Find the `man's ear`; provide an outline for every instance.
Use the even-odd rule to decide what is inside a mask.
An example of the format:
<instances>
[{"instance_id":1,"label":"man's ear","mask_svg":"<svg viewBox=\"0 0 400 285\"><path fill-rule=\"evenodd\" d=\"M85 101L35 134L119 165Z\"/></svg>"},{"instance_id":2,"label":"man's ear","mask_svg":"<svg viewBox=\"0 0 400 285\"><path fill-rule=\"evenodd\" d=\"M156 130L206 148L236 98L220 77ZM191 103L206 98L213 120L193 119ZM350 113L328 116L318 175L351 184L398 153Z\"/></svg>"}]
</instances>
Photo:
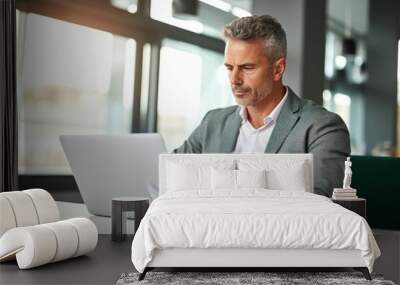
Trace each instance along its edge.
<instances>
[{"instance_id":1,"label":"man's ear","mask_svg":"<svg viewBox=\"0 0 400 285\"><path fill-rule=\"evenodd\" d=\"M286 64L286 58L282 57L280 58L279 58L274 62L273 79L275 81L276 81L280 80L283 76L283 74L285 70Z\"/></svg>"}]
</instances>

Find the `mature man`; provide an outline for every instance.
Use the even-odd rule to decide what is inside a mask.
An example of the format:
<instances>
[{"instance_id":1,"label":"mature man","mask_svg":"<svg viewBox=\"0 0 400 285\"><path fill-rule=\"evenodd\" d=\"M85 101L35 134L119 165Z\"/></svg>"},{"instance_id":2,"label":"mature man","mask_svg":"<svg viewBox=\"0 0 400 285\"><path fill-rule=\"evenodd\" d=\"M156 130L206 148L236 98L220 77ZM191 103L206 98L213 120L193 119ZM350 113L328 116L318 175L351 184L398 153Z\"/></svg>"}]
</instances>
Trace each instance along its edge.
<instances>
[{"instance_id":1,"label":"mature man","mask_svg":"<svg viewBox=\"0 0 400 285\"><path fill-rule=\"evenodd\" d=\"M312 153L314 157L314 193L330 196L334 187L339 187L343 179L344 162L350 153L349 133L344 123L339 116L326 110L312 101L300 98L287 86L283 86L282 79L286 64L286 35L280 24L272 16L264 15L240 18L225 26L224 35L226 43L225 54L225 65L228 71L234 98L239 106L233 106L209 111L199 125L181 147L173 151L177 153L234 153L253 152L280 153Z\"/></svg>"}]
</instances>

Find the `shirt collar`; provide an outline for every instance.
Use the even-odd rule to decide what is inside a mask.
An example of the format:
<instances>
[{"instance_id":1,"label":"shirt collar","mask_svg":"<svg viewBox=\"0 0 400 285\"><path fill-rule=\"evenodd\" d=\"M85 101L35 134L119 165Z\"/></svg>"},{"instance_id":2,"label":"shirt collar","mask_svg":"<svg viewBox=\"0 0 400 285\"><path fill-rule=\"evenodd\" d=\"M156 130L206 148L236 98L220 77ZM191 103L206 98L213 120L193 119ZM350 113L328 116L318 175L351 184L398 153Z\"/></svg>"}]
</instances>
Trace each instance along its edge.
<instances>
[{"instance_id":1,"label":"shirt collar","mask_svg":"<svg viewBox=\"0 0 400 285\"><path fill-rule=\"evenodd\" d=\"M279 103L272 111L271 113L264 118L264 124L267 124L268 122L272 122L276 121L283 106L288 96L288 88L285 86L284 86L286 90L284 96ZM240 115L242 119L242 124L247 123L248 119L247 118L247 111L246 107L242 106L240 106L239 116Z\"/></svg>"}]
</instances>

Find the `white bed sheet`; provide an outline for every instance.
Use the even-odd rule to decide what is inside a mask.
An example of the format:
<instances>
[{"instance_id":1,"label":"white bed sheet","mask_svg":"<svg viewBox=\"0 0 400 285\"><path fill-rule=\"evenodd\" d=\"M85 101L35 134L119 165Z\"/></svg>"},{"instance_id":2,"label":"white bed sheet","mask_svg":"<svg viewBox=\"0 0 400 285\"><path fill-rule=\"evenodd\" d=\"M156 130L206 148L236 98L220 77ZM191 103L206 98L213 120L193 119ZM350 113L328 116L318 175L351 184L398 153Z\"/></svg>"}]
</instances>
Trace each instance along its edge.
<instances>
[{"instance_id":1,"label":"white bed sheet","mask_svg":"<svg viewBox=\"0 0 400 285\"><path fill-rule=\"evenodd\" d=\"M379 256L380 252L369 226L364 218L332 202L329 198L306 192L269 190L263 189L249 189L237 191L225 191L213 192L193 190L167 193L154 200L142 221L132 242L132 261L136 269L141 273L152 259L155 249L178 248L267 248L280 249L284 248L293 249L356 249L360 251L367 267L372 272L374 260Z\"/></svg>"}]
</instances>

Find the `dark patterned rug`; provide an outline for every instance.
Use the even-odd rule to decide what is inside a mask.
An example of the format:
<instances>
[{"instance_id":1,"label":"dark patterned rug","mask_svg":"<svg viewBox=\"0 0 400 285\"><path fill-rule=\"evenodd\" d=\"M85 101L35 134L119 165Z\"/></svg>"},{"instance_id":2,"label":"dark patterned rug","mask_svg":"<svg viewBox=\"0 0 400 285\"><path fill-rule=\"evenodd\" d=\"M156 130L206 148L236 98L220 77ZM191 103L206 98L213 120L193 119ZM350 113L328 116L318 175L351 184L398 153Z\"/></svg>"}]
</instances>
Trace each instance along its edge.
<instances>
[{"instance_id":1,"label":"dark patterned rug","mask_svg":"<svg viewBox=\"0 0 400 285\"><path fill-rule=\"evenodd\" d=\"M250 284L269 284L273 285L282 284L286 285L293 284L325 284L332 285L363 284L396 285L392 281L384 280L382 276L378 275L372 275L373 281L366 280L361 272L148 272L144 280L138 281L139 273L132 273L122 274L116 284L118 285L153 284L161 285L166 284L178 285L191 284L211 284L215 285Z\"/></svg>"}]
</instances>

